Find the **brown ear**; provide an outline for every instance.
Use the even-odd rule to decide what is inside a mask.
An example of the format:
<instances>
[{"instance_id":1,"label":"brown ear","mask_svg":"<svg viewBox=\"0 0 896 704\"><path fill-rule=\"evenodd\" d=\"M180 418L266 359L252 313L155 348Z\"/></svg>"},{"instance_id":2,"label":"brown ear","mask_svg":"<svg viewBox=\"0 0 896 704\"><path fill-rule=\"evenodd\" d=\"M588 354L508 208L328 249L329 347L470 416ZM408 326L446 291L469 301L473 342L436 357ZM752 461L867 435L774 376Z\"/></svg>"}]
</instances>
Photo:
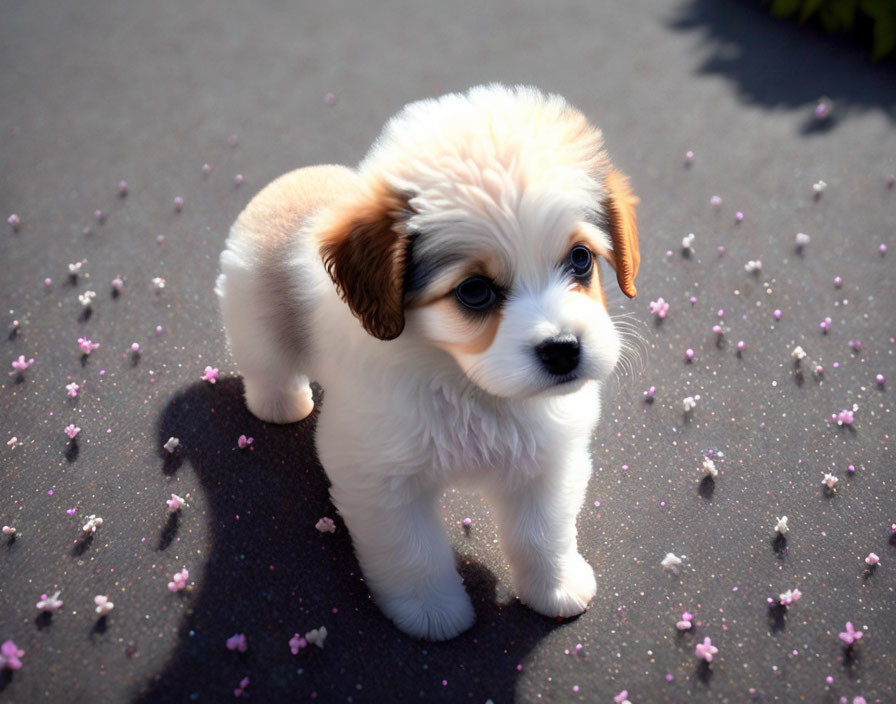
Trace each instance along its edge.
<instances>
[{"instance_id":1,"label":"brown ear","mask_svg":"<svg viewBox=\"0 0 896 704\"><path fill-rule=\"evenodd\" d=\"M321 254L325 266L342 297L368 333L382 340L390 340L399 336L404 327L403 282L408 246L402 222L407 214L407 200L384 189L379 193L365 196L365 200L334 225L323 239Z\"/></svg>"},{"instance_id":2,"label":"brown ear","mask_svg":"<svg viewBox=\"0 0 896 704\"><path fill-rule=\"evenodd\" d=\"M640 199L632 193L627 176L612 168L605 179L606 197L603 204L608 223L613 250L608 260L615 269L618 283L623 293L630 298L634 298L637 292L634 282L638 272L640 259L635 208Z\"/></svg>"}]
</instances>

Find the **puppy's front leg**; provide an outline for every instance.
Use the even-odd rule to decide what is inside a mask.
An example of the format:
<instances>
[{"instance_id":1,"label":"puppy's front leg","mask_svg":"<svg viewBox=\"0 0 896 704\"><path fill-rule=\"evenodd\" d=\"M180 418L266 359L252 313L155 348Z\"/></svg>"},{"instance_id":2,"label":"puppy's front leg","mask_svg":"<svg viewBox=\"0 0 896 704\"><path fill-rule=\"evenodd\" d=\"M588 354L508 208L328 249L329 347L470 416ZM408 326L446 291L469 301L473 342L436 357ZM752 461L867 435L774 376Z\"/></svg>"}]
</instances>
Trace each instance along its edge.
<instances>
[{"instance_id":1,"label":"puppy's front leg","mask_svg":"<svg viewBox=\"0 0 896 704\"><path fill-rule=\"evenodd\" d=\"M491 499L496 510L502 548L510 564L519 600L538 612L551 617L569 617L583 612L596 592L596 582L592 568L577 551L576 517L581 507L591 469L590 459L583 451L560 467L549 468L541 475L515 490L493 492Z\"/></svg>"},{"instance_id":2,"label":"puppy's front leg","mask_svg":"<svg viewBox=\"0 0 896 704\"><path fill-rule=\"evenodd\" d=\"M454 566L454 554L445 533L438 505L441 492L434 489L420 490L413 486L413 479L385 478L380 486L358 487L358 483L334 484L331 491L334 502L349 529L356 552L368 585L381 609L403 631L415 637L431 640L447 640L468 629L473 623L475 616L471 601Z\"/></svg>"}]
</instances>

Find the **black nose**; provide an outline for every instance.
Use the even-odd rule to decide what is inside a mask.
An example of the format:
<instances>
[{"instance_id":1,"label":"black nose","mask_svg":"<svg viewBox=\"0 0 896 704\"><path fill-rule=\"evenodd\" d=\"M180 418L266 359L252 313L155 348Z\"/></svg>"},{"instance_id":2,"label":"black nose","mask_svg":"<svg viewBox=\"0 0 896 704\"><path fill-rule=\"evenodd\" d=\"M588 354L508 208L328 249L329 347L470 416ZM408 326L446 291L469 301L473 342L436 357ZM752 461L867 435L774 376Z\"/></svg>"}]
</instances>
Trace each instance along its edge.
<instances>
[{"instance_id":1,"label":"black nose","mask_svg":"<svg viewBox=\"0 0 896 704\"><path fill-rule=\"evenodd\" d=\"M565 334L547 340L536 346L535 351L548 372L555 375L565 375L575 370L579 363L580 345L577 337L571 334Z\"/></svg>"}]
</instances>

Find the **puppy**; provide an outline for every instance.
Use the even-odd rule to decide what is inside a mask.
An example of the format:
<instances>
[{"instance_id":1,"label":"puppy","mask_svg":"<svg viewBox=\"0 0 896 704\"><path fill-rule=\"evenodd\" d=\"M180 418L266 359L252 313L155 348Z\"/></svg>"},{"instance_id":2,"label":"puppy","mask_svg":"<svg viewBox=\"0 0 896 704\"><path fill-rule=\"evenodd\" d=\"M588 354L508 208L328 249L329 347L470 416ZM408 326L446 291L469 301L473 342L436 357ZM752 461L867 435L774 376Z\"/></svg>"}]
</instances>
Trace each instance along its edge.
<instances>
[{"instance_id":1,"label":"puppy","mask_svg":"<svg viewBox=\"0 0 896 704\"><path fill-rule=\"evenodd\" d=\"M432 640L449 639L473 625L474 610L461 582L440 513L439 500L449 484L475 485L491 501L519 600L548 617L568 617L584 611L597 590L593 571L577 550L576 520L592 469L589 445L600 414L600 386L619 360L622 340L607 311L597 258L607 260L623 293L633 298L639 261L634 197L624 176L611 165L603 149L601 133L563 99L531 88L490 85L410 104L392 118L357 170L331 165L302 168L276 179L253 199L231 227L216 286L230 347L244 379L247 407L262 420L286 424L304 419L314 407L309 380L318 381L326 393L315 437L319 457L331 483L331 499L346 523L368 585L382 611L409 635Z\"/></svg>"}]
</instances>

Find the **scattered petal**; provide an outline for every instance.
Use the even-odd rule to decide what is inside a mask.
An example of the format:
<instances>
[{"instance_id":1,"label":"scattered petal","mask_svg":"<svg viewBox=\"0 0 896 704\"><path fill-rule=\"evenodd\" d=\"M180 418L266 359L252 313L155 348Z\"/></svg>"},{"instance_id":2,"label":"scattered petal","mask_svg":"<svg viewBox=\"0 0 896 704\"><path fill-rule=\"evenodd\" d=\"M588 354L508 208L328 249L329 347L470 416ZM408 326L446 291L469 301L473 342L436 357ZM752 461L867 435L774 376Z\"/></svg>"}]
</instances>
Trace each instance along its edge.
<instances>
[{"instance_id":1,"label":"scattered petal","mask_svg":"<svg viewBox=\"0 0 896 704\"><path fill-rule=\"evenodd\" d=\"M20 649L11 639L4 641L0 647L0 670L6 669L13 670L19 670L22 666L21 658L25 655L25 651Z\"/></svg>"},{"instance_id":2,"label":"scattered petal","mask_svg":"<svg viewBox=\"0 0 896 704\"><path fill-rule=\"evenodd\" d=\"M247 648L247 640L245 634L235 634L226 640L226 648L231 651L236 650L240 652L246 652Z\"/></svg>"},{"instance_id":3,"label":"scattered petal","mask_svg":"<svg viewBox=\"0 0 896 704\"><path fill-rule=\"evenodd\" d=\"M172 578L172 581L168 583L168 589L173 592L182 591L186 586L186 582L189 577L189 572L185 566L181 572L175 573Z\"/></svg>"},{"instance_id":4,"label":"scattered petal","mask_svg":"<svg viewBox=\"0 0 896 704\"><path fill-rule=\"evenodd\" d=\"M109 601L108 597L104 595L96 595L94 598L94 602L96 606L95 610L98 615L104 616L113 610L114 606L113 602Z\"/></svg>"},{"instance_id":5,"label":"scattered petal","mask_svg":"<svg viewBox=\"0 0 896 704\"><path fill-rule=\"evenodd\" d=\"M322 626L318 629L314 629L305 634L305 640L310 644L316 645L319 648L323 648L324 642L327 636L327 629Z\"/></svg>"},{"instance_id":6,"label":"scattered petal","mask_svg":"<svg viewBox=\"0 0 896 704\"><path fill-rule=\"evenodd\" d=\"M17 360L15 360L10 364L16 372L22 372L29 368L34 362L34 358L26 360L24 355L20 355Z\"/></svg>"},{"instance_id":7,"label":"scattered petal","mask_svg":"<svg viewBox=\"0 0 896 704\"><path fill-rule=\"evenodd\" d=\"M59 598L61 591L57 590L51 597L46 594L42 594L40 600L36 605L36 608L40 611L54 612L63 606L63 601Z\"/></svg>"},{"instance_id":8,"label":"scattered petal","mask_svg":"<svg viewBox=\"0 0 896 704\"><path fill-rule=\"evenodd\" d=\"M334 533L336 529L335 523L331 518L327 517L323 517L316 523L315 528L322 533L327 532Z\"/></svg>"},{"instance_id":9,"label":"scattered petal","mask_svg":"<svg viewBox=\"0 0 896 704\"><path fill-rule=\"evenodd\" d=\"M664 570L672 572L677 575L682 565L682 559L678 557L673 553L669 552L660 563Z\"/></svg>"},{"instance_id":10,"label":"scattered petal","mask_svg":"<svg viewBox=\"0 0 896 704\"><path fill-rule=\"evenodd\" d=\"M698 643L695 649L695 656L704 660L708 663L712 662L713 658L718 652L718 648L712 644L711 638L707 636L702 643Z\"/></svg>"}]
</instances>

